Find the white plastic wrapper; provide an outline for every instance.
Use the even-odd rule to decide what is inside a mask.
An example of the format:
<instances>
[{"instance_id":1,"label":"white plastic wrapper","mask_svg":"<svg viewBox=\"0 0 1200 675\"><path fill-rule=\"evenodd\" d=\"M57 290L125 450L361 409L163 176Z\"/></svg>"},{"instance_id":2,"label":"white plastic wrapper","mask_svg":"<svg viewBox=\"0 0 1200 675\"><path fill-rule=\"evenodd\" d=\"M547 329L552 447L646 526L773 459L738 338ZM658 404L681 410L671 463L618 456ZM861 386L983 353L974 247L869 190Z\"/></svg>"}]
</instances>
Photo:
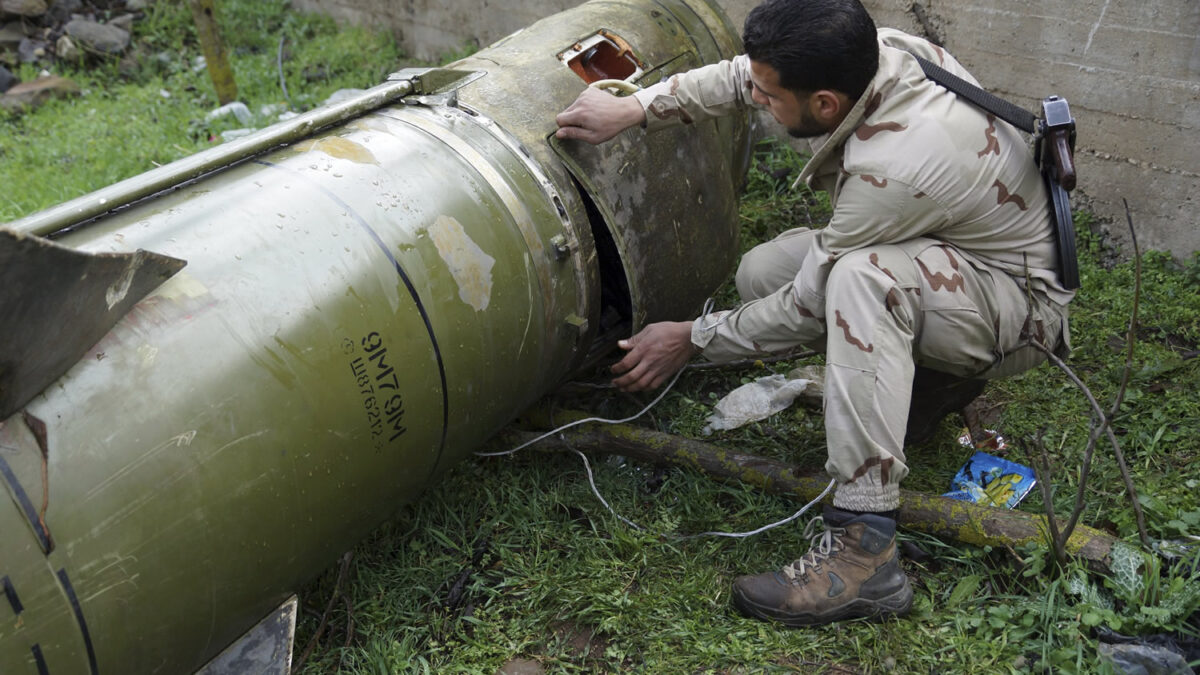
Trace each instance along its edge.
<instances>
[{"instance_id":1,"label":"white plastic wrapper","mask_svg":"<svg viewBox=\"0 0 1200 675\"><path fill-rule=\"evenodd\" d=\"M794 369L788 376L779 374L763 377L735 389L718 402L703 431L707 435L716 430L734 429L751 422L763 419L790 406L797 397L804 395L809 398L820 399L823 386L823 370L819 368Z\"/></svg>"}]
</instances>

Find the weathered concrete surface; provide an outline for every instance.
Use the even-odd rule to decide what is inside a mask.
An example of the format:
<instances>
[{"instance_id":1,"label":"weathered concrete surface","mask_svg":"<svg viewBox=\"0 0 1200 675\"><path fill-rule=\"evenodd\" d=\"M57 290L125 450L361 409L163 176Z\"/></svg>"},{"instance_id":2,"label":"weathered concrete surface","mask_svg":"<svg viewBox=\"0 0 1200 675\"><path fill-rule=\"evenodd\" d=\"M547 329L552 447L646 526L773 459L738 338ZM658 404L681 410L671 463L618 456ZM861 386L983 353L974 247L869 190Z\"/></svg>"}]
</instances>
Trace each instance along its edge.
<instances>
[{"instance_id":1,"label":"weathered concrete surface","mask_svg":"<svg viewBox=\"0 0 1200 675\"><path fill-rule=\"evenodd\" d=\"M1104 225L1118 245L1128 244L1121 198L1130 202L1142 247L1169 250L1182 259L1200 249L1200 35L1200 4L1194 0L1146 0L1142 2L1095 0L863 0L879 25L895 27L938 40L995 93L1032 108L1047 94L1066 96L1079 125L1079 188L1075 194L1076 203L1088 205L1112 226ZM360 24L390 26L409 54L430 60L472 44L486 45L539 18L579 3L575 0L295 0L297 8L328 13L338 19ZM757 0L721 0L735 24L740 25Z\"/></svg>"}]
</instances>

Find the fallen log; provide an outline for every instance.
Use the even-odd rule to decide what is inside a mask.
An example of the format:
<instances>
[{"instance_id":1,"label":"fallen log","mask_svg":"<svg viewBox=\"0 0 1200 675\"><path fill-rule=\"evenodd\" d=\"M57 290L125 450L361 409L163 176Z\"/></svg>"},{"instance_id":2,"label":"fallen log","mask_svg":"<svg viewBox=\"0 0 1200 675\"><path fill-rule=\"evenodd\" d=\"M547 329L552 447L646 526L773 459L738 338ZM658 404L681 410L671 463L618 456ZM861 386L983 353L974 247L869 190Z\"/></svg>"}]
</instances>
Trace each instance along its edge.
<instances>
[{"instance_id":1,"label":"fallen log","mask_svg":"<svg viewBox=\"0 0 1200 675\"><path fill-rule=\"evenodd\" d=\"M759 456L734 452L709 443L625 424L604 425L589 423L562 431L537 442L531 447L543 450L577 449L584 452L619 455L651 463L694 469L716 478L737 480L775 494L786 495L802 501L810 501L827 488L829 478L822 475L803 475L795 466ZM1046 516L979 505L914 491L902 490L899 523L903 528L971 544L1013 548L1031 543L1046 545L1048 541ZM1119 540L1095 528L1079 525L1066 544L1067 552L1082 559L1094 572L1109 573L1110 553ZM510 428L501 434L499 443L514 447L537 438L540 433ZM583 414L557 412L555 417L560 423L585 418Z\"/></svg>"}]
</instances>

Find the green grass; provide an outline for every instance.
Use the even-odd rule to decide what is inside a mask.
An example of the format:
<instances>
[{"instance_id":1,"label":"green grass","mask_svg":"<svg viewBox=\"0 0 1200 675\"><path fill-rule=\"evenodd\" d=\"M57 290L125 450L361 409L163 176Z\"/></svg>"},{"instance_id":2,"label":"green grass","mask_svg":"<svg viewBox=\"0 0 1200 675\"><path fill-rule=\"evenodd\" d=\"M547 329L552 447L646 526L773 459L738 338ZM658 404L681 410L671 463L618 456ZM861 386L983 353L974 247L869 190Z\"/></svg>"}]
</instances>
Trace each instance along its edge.
<instances>
[{"instance_id":1,"label":"green grass","mask_svg":"<svg viewBox=\"0 0 1200 675\"><path fill-rule=\"evenodd\" d=\"M925 562L906 561L917 600L911 617L882 624L859 622L802 630L784 630L740 617L728 604L732 577L777 567L804 552L800 523L747 539L669 540L675 535L711 530L749 530L793 513L796 503L691 473L605 459L593 460L598 487L618 512L650 529L646 534L624 526L595 500L578 457L528 450L512 457L463 462L425 496L358 546L325 630L302 673L493 672L514 656L537 660L550 672L747 673L752 672L977 673L1097 671L1093 625L1129 632L1194 631L1200 582L1186 569L1139 558L1109 578L1092 576L1078 566L1057 572L1043 549L982 549L908 532L901 536L931 554ZM86 93L25 115L0 117L0 222L16 218L205 148L232 123L205 124L204 114L217 105L205 72L191 69L198 50L184 3L159 2L136 28L143 65L62 68ZM1132 378L1114 428L1131 463L1153 538L1170 540L1200 533L1200 479L1191 467L1200 448L1200 360L1192 358L1200 340L1200 261L1180 266L1162 252L1144 254L1139 336ZM286 35L285 73L293 109L306 110L339 88L371 86L402 63L392 39L290 11L284 1L228 1L219 5L242 98L252 109L285 102L275 66L279 38ZM1010 459L1028 463L1029 437L1043 431L1052 455L1055 509L1065 514L1072 503L1090 415L1082 396L1062 373L1047 366L992 384L987 389L988 423L1011 439ZM1083 288L1072 307L1073 366L1107 408L1121 378L1134 275L1131 262L1107 270L1088 216L1080 214ZM822 223L829 213L825 196L788 188L804 160L782 145L762 144L741 210L744 249L786 227ZM797 406L753 425L709 437L713 443L813 467L824 464L824 430L819 412ZM744 381L799 365L784 363L732 371L689 371L641 424L660 430L697 437L716 399ZM1083 521L1136 543L1133 515L1109 449L1101 445L1091 479ZM956 445L957 422L946 421L934 441L910 450L908 489L941 493L970 451ZM338 578L336 564L303 590L297 652L312 638ZM560 398L559 404L610 416L628 416L650 399L599 393ZM717 300L728 307L737 296L727 283ZM1039 512L1042 498L1035 492L1020 508Z\"/></svg>"},{"instance_id":2,"label":"green grass","mask_svg":"<svg viewBox=\"0 0 1200 675\"><path fill-rule=\"evenodd\" d=\"M157 2L150 6L145 19L134 24L135 47L124 59L96 64L59 64L54 73L77 81L83 91L79 98L53 101L33 114L0 114L0 185L5 186L0 204L0 222L10 221L200 151L214 144L220 132L240 126L232 117L204 123L206 113L219 105L206 70L194 68L194 61L201 53L186 2ZM218 15L238 86L239 99L256 113L266 105L290 106L280 85L277 57L280 38L285 37L284 73L293 111L311 109L339 88L364 88L378 84L400 64L401 54L390 36L337 26L327 18L289 10L286 0L218 3ZM38 69L26 63L16 73L24 80L35 79ZM256 126L267 126L275 116L259 116Z\"/></svg>"}]
</instances>

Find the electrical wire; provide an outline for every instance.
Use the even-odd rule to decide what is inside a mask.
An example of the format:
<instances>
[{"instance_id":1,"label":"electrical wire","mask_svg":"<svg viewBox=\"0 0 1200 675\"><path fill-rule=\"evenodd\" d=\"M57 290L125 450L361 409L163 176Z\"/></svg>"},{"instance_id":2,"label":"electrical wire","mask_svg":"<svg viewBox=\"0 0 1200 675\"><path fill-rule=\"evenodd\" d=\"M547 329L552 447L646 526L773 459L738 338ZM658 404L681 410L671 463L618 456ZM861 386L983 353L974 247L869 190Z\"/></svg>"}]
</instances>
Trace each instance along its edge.
<instances>
[{"instance_id":1,"label":"electrical wire","mask_svg":"<svg viewBox=\"0 0 1200 675\"><path fill-rule=\"evenodd\" d=\"M619 424L635 420L647 412L663 399L677 381L684 370L680 369L658 396L640 411L632 416L617 420L593 417L575 421L561 426L545 433L514 448L504 451L490 453L478 452L473 454L482 457L494 457L510 455L548 437L570 428L590 422L598 422L608 424Z\"/></svg>"},{"instance_id":2,"label":"electrical wire","mask_svg":"<svg viewBox=\"0 0 1200 675\"><path fill-rule=\"evenodd\" d=\"M797 519L829 494L836 485L836 479L831 479L825 489L815 498L789 517L761 527L751 531L733 533L717 531L711 531L677 537L673 541L679 541L708 536L734 538L746 538L757 535L769 530L789 523Z\"/></svg>"},{"instance_id":3,"label":"electrical wire","mask_svg":"<svg viewBox=\"0 0 1200 675\"><path fill-rule=\"evenodd\" d=\"M587 457L584 453L573 447L561 432L573 427L592 422L608 424L620 424L635 420L643 415L660 402L675 384L685 369L680 369L657 397L637 413L629 417L617 420L595 417L587 418L568 423L538 436L509 450L489 453L477 452L473 454L482 457L495 457L511 455L529 446L553 435L558 434L565 446L579 456L583 462L591 490L600 503L614 516L627 525L638 531L647 531L644 527L618 513L602 495L595 483L594 475ZM711 531L682 536L670 537L669 541L680 541L708 536L732 538L748 538L794 521L827 496L836 484L836 479L832 479L823 492L789 517L747 532L733 532ZM711 305L706 304L706 309Z\"/></svg>"}]
</instances>

